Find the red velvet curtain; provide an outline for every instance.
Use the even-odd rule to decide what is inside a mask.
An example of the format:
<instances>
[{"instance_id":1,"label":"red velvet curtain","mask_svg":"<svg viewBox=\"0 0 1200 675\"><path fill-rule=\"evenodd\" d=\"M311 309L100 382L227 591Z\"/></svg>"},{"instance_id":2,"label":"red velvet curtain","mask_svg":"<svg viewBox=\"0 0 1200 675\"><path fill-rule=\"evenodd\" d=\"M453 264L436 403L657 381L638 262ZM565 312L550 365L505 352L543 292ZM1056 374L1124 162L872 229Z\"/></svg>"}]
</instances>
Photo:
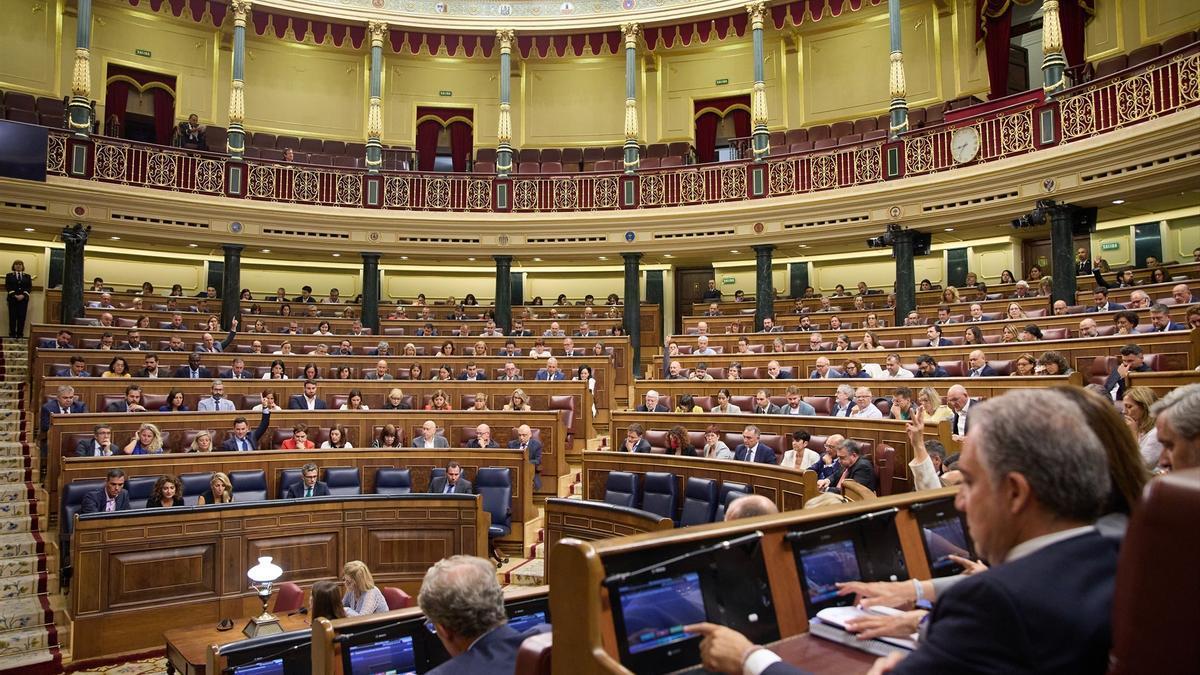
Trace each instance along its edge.
<instances>
[{"instance_id":1,"label":"red velvet curtain","mask_svg":"<svg viewBox=\"0 0 1200 675\"><path fill-rule=\"evenodd\" d=\"M115 116L117 120L117 130L124 129L125 115L131 86L128 82L117 80L109 83L106 88L105 105L105 122L106 128L110 119Z\"/></svg>"},{"instance_id":2,"label":"red velvet curtain","mask_svg":"<svg viewBox=\"0 0 1200 675\"><path fill-rule=\"evenodd\" d=\"M749 112L741 109L734 109L727 112L725 116L732 119L734 127L734 135L738 138L744 138L750 136L751 132L751 116Z\"/></svg>"},{"instance_id":3,"label":"red velvet curtain","mask_svg":"<svg viewBox=\"0 0 1200 675\"><path fill-rule=\"evenodd\" d=\"M173 134L175 105L174 96L162 88L152 88L156 142L160 145L169 145Z\"/></svg>"},{"instance_id":4,"label":"red velvet curtain","mask_svg":"<svg viewBox=\"0 0 1200 675\"><path fill-rule=\"evenodd\" d=\"M1060 4L1060 24L1062 29L1064 50L1068 66L1079 66L1085 62L1085 38L1084 27L1094 14L1094 0L1068 0Z\"/></svg>"},{"instance_id":5,"label":"red velvet curtain","mask_svg":"<svg viewBox=\"0 0 1200 675\"><path fill-rule=\"evenodd\" d=\"M716 139L718 126L722 118L713 112L707 112L695 119L695 146L698 162L703 163L716 161Z\"/></svg>"},{"instance_id":6,"label":"red velvet curtain","mask_svg":"<svg viewBox=\"0 0 1200 675\"><path fill-rule=\"evenodd\" d=\"M457 121L449 125L451 151L454 172L464 172L467 168L467 164L473 148L473 130L471 125L461 121Z\"/></svg>"},{"instance_id":7,"label":"red velvet curtain","mask_svg":"<svg viewBox=\"0 0 1200 675\"><path fill-rule=\"evenodd\" d=\"M1009 6L998 16L986 19L987 23L986 34L984 41L990 88L989 98L996 99L1007 95L1011 27L1012 13ZM980 5L984 6L988 3L981 0Z\"/></svg>"},{"instance_id":8,"label":"red velvet curtain","mask_svg":"<svg viewBox=\"0 0 1200 675\"><path fill-rule=\"evenodd\" d=\"M428 119L417 125L416 142L416 148L418 155L418 171L433 171L437 152L439 132L444 128L440 120Z\"/></svg>"}]
</instances>

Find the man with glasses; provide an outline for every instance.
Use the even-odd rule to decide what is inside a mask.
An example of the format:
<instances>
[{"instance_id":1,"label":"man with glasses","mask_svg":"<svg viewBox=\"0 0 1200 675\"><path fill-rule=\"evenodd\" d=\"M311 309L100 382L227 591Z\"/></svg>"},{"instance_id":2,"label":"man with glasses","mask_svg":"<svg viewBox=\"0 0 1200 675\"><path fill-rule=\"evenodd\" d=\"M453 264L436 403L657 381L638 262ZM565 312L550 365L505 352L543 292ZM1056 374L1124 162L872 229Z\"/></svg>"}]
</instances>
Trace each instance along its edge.
<instances>
[{"instance_id":1,"label":"man with glasses","mask_svg":"<svg viewBox=\"0 0 1200 675\"><path fill-rule=\"evenodd\" d=\"M330 495L329 489L326 483L318 480L319 470L316 463L305 463L301 468L301 481L290 485L284 497L292 499L326 496Z\"/></svg>"},{"instance_id":2,"label":"man with glasses","mask_svg":"<svg viewBox=\"0 0 1200 675\"><path fill-rule=\"evenodd\" d=\"M75 455L79 457L90 457L111 456L121 452L120 448L111 442L112 435L111 426L101 424L94 427L93 438L81 440L76 446Z\"/></svg>"},{"instance_id":3,"label":"man with glasses","mask_svg":"<svg viewBox=\"0 0 1200 675\"><path fill-rule=\"evenodd\" d=\"M858 387L855 392L855 406L851 411L849 417L853 418L870 419L881 419L883 416L881 411L872 402L873 397L872 392L868 387Z\"/></svg>"}]
</instances>

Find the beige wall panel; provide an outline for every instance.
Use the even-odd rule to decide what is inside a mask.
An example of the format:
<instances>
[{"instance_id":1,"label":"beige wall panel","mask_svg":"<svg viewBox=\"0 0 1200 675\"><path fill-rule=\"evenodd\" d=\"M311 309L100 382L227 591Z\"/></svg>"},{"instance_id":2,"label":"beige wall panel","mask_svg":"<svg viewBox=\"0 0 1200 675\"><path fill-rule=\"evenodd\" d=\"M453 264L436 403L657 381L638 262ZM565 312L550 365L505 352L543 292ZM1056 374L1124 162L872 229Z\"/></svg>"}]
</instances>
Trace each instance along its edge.
<instances>
[{"instance_id":1,"label":"beige wall panel","mask_svg":"<svg viewBox=\"0 0 1200 675\"><path fill-rule=\"evenodd\" d=\"M893 285L895 278L895 266L890 256L872 255L864 253L853 262L823 261L813 263L810 272L810 283L819 294L827 295L833 292L837 284L841 284L848 289L854 289L858 281L865 281L871 288L888 289ZM922 276L918 269L918 279Z\"/></svg>"},{"instance_id":2,"label":"beige wall panel","mask_svg":"<svg viewBox=\"0 0 1200 675\"><path fill-rule=\"evenodd\" d=\"M495 146L498 120L498 64L493 60L454 58L418 58L387 55L384 61L383 103L384 141L411 145L415 143L416 107L423 106L472 108L474 112L475 146ZM518 129L522 111L519 104L511 110L514 129ZM513 100L517 101L521 77L512 79ZM439 97L439 91L453 91L452 97Z\"/></svg>"},{"instance_id":3,"label":"beige wall panel","mask_svg":"<svg viewBox=\"0 0 1200 675\"><path fill-rule=\"evenodd\" d=\"M192 111L201 116L203 122L224 125L224 119L214 118L213 85L216 75L214 62L219 35L210 23L193 23L121 6L95 5L92 42L92 97L104 106L107 66L111 63L171 75L176 78L176 118L183 118ZM64 39L64 70L68 73L65 83L69 83L75 29L73 24L68 39ZM136 48L151 51L152 58L139 57L135 53Z\"/></svg>"},{"instance_id":4,"label":"beige wall panel","mask_svg":"<svg viewBox=\"0 0 1200 675\"><path fill-rule=\"evenodd\" d=\"M716 268L714 276L721 291L726 300L732 300L734 293L738 290L742 290L746 295L754 296L756 287L756 271L753 265L734 268ZM789 293L789 277L786 263L777 263L772 266L772 284L782 298ZM732 277L736 280L732 285L722 283L725 277Z\"/></svg>"},{"instance_id":5,"label":"beige wall panel","mask_svg":"<svg viewBox=\"0 0 1200 675\"><path fill-rule=\"evenodd\" d=\"M1200 4L1192 0L1140 0L1140 35L1141 43L1159 42L1177 34L1196 29L1200 24ZM1136 4L1131 2L1122 2L1123 6Z\"/></svg>"},{"instance_id":6,"label":"beige wall panel","mask_svg":"<svg viewBox=\"0 0 1200 675\"><path fill-rule=\"evenodd\" d=\"M258 39L248 36L246 50L245 126L247 130L344 139L365 138L367 65L362 54L346 50L311 46L275 39L271 33L271 39Z\"/></svg>"},{"instance_id":7,"label":"beige wall panel","mask_svg":"<svg viewBox=\"0 0 1200 675\"><path fill-rule=\"evenodd\" d=\"M1137 23L1133 8L1121 6L1124 5L1133 6L1137 3L1121 2L1114 0L1097 0L1094 18L1085 26L1085 56L1089 61L1108 57L1122 51L1124 43L1123 26L1126 22L1126 14Z\"/></svg>"},{"instance_id":8,"label":"beige wall panel","mask_svg":"<svg viewBox=\"0 0 1200 675\"><path fill-rule=\"evenodd\" d=\"M624 138L624 117L625 83L624 60L618 57L600 57L562 61L529 60L524 66L522 98L526 112L522 132L526 147L556 147L586 145L614 145L622 143Z\"/></svg>"},{"instance_id":9,"label":"beige wall panel","mask_svg":"<svg viewBox=\"0 0 1200 675\"><path fill-rule=\"evenodd\" d=\"M1168 230L1164 233L1163 252L1166 261L1189 261L1193 259L1192 251L1200 246L1200 216L1189 216L1168 221Z\"/></svg>"},{"instance_id":10,"label":"beige wall panel","mask_svg":"<svg viewBox=\"0 0 1200 675\"><path fill-rule=\"evenodd\" d=\"M998 284L1003 270L1016 270L1012 244L996 244L994 245L976 246L972 248L969 270L976 273L980 281L990 284Z\"/></svg>"},{"instance_id":11,"label":"beige wall panel","mask_svg":"<svg viewBox=\"0 0 1200 675\"><path fill-rule=\"evenodd\" d=\"M945 91L945 98L950 99L971 94L986 94L990 87L988 79L985 54L981 48L977 48L975 40L974 10L975 4L970 0L953 0L954 10L952 14L942 16L939 25L941 29L939 33L942 46L942 67L943 77L953 83Z\"/></svg>"},{"instance_id":12,"label":"beige wall panel","mask_svg":"<svg viewBox=\"0 0 1200 675\"><path fill-rule=\"evenodd\" d=\"M59 90L58 52L58 17L60 12L57 0L4 0L4 19L0 23L0 89L19 89L56 98L70 91L69 78L64 93ZM73 60L74 31L70 35L70 53Z\"/></svg>"},{"instance_id":13,"label":"beige wall panel","mask_svg":"<svg viewBox=\"0 0 1200 675\"><path fill-rule=\"evenodd\" d=\"M331 288L338 288L341 296L348 300L360 292L360 271L356 269L326 268L316 268L310 263L299 264L296 269L274 266L257 267L250 263L243 262L241 273L242 287L251 289L257 299L272 294L279 286L284 287L289 297L299 296L301 287L308 285L313 288L313 295L319 299L326 296Z\"/></svg>"},{"instance_id":14,"label":"beige wall panel","mask_svg":"<svg viewBox=\"0 0 1200 675\"><path fill-rule=\"evenodd\" d=\"M690 50L672 50L665 52L659 60L661 95L659 115L662 130L660 138L648 140L652 142L693 139L694 133L694 100L749 94L753 86L753 56L752 45L748 37L743 42L732 38L723 43L711 42L700 51ZM783 124L780 80L782 45L777 41L766 42L766 54L764 63L768 102L769 126L782 128ZM729 79L729 84L718 86L714 83L719 79Z\"/></svg>"},{"instance_id":15,"label":"beige wall panel","mask_svg":"<svg viewBox=\"0 0 1200 675\"><path fill-rule=\"evenodd\" d=\"M128 289L139 289L144 281L150 281L158 292L167 293L174 283L180 283L186 295L194 295L206 286L204 261L198 258L176 257L171 258L143 257L130 253L115 251L92 251L90 246L84 261L84 277L87 284L95 277L102 277L107 285L121 291Z\"/></svg>"},{"instance_id":16,"label":"beige wall panel","mask_svg":"<svg viewBox=\"0 0 1200 675\"><path fill-rule=\"evenodd\" d=\"M597 303L602 305L608 294L615 293L623 297L624 291L624 276L621 270L598 270L574 272L549 272L541 273L531 270L526 272L524 294L527 301L536 296L541 296L545 304L552 304L560 293L565 293L570 299L581 299L589 293L596 297ZM641 288L644 296L645 290L645 276L643 272Z\"/></svg>"},{"instance_id":17,"label":"beige wall panel","mask_svg":"<svg viewBox=\"0 0 1200 675\"><path fill-rule=\"evenodd\" d=\"M385 272L384 292L388 298L401 298L411 303L419 293L424 293L431 301L452 296L461 301L467 293L473 293L480 302L486 304L494 295L496 278L492 269L482 269L477 272L458 269L451 272L411 270L389 270Z\"/></svg>"},{"instance_id":18,"label":"beige wall panel","mask_svg":"<svg viewBox=\"0 0 1200 675\"><path fill-rule=\"evenodd\" d=\"M1092 258L1102 258L1109 263L1110 267L1118 267L1131 264L1132 258L1134 252L1130 235L1130 228L1126 226L1106 230L1100 229L1092 235ZM1115 250L1102 250L1103 245L1117 243L1119 248Z\"/></svg>"},{"instance_id":19,"label":"beige wall panel","mask_svg":"<svg viewBox=\"0 0 1200 675\"><path fill-rule=\"evenodd\" d=\"M877 114L886 111L889 101L889 28L885 13L868 20L811 35L801 35L803 98L805 122L809 123ZM932 4L902 9L902 33L908 100L915 106L938 100L936 19Z\"/></svg>"}]
</instances>

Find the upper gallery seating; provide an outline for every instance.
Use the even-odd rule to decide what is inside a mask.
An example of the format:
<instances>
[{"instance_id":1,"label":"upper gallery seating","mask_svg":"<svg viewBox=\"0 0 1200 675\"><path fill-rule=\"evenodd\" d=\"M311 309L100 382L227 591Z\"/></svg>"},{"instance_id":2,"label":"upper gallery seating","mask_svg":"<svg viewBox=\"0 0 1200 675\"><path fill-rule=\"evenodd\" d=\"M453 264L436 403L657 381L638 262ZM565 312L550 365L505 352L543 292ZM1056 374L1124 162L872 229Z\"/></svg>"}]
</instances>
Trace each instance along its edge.
<instances>
[{"instance_id":1,"label":"upper gallery seating","mask_svg":"<svg viewBox=\"0 0 1200 675\"><path fill-rule=\"evenodd\" d=\"M623 166L624 150L622 146L608 147L525 149L514 152L513 163L517 174L553 174L619 170ZM695 163L695 152L689 141L659 143L640 146L640 165L643 170L681 166ZM496 148L478 148L472 170L475 173L495 173Z\"/></svg>"}]
</instances>

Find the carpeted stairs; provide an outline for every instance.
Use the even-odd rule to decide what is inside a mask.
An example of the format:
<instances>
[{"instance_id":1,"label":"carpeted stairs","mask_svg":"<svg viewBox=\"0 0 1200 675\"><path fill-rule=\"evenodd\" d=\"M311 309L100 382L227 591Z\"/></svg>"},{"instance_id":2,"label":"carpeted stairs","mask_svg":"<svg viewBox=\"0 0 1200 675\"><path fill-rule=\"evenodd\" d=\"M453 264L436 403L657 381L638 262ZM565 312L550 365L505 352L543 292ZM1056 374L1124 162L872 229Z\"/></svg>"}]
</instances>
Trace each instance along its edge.
<instances>
[{"instance_id":1,"label":"carpeted stairs","mask_svg":"<svg viewBox=\"0 0 1200 675\"><path fill-rule=\"evenodd\" d=\"M0 674L36 675L61 672L62 668L55 614L51 607L51 594L57 591L57 574L51 574L50 554L41 534L41 528L48 526L45 502L37 499L38 468L33 437L36 415L27 412L25 397L27 374L27 355L24 342L5 339L0 354Z\"/></svg>"}]
</instances>

